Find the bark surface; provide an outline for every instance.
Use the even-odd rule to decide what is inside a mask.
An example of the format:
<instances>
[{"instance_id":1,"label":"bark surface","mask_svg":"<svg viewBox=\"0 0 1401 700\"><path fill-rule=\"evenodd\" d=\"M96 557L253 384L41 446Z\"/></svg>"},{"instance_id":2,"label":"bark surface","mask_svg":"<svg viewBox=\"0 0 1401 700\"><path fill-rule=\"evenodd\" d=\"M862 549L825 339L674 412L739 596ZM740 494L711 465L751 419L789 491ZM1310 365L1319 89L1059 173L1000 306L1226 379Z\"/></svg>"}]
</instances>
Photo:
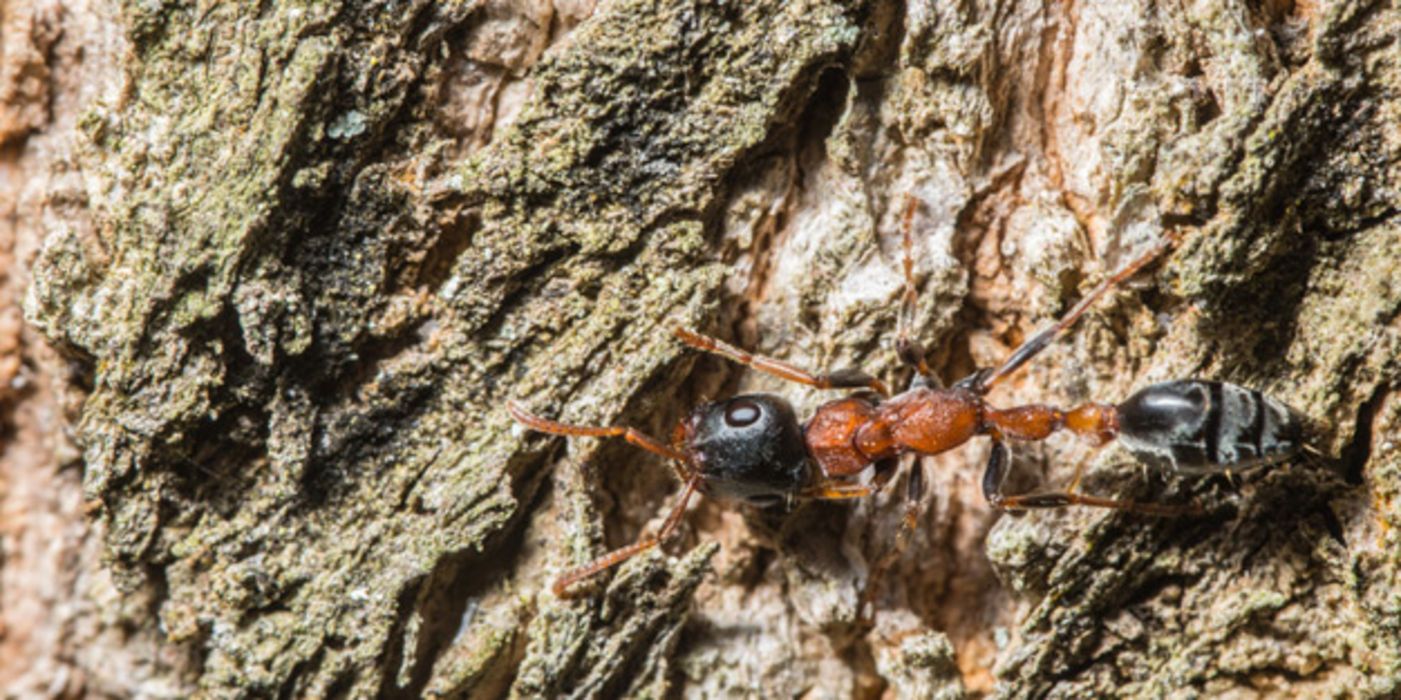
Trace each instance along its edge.
<instances>
[{"instance_id":1,"label":"bark surface","mask_svg":"<svg viewBox=\"0 0 1401 700\"><path fill-rule=\"evenodd\" d=\"M1401 673L1401 76L1398 11L1382 0L1149 2L716 0L504 0L262 3L23 0L0 13L0 378L0 685L33 694L246 697L718 696L997 697L1396 696ZM878 590L875 628L858 623L857 597L899 525L903 482L860 504L804 504L785 514L695 504L668 550L637 557L570 602L548 592L558 573L659 525L677 488L663 464L622 444L534 436L511 423L505 400L566 422L632 425L660 438L703 398L757 390L783 393L805 414L829 397L688 353L667 330L677 322L812 369L860 366L902 386L893 344L902 280L900 214L907 194L921 202L913 233L920 296L916 326L945 382L995 362L1144 246L1175 230L1183 241L1164 263L1100 304L1069 335L990 397L994 404L1112 402L1155 380L1202 376L1259 388L1308 416L1315 455L1235 479L1177 480L1144 473L1116 446L1097 452L1068 438L1017 447L1017 488L1061 482L1087 460L1086 491L1156 500L1202 499L1206 517L1166 520L1080 509L999 517L978 490L986 442L920 461L928 485L918 532Z\"/></svg>"}]
</instances>

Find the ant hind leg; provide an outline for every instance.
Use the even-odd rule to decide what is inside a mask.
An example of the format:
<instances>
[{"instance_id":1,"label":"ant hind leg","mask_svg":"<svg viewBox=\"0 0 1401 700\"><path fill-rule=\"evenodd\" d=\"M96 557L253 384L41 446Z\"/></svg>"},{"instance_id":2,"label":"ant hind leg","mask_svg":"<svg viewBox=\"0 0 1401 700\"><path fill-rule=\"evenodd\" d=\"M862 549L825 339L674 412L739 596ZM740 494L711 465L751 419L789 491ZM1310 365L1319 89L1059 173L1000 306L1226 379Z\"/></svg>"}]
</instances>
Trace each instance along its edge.
<instances>
[{"instance_id":1,"label":"ant hind leg","mask_svg":"<svg viewBox=\"0 0 1401 700\"><path fill-rule=\"evenodd\" d=\"M1005 442L997 438L983 476L983 488L985 497L996 509L1008 511L1075 506L1085 506L1119 510L1161 517L1171 517L1202 514L1203 510L1198 503L1182 506L1146 503L1129 500L1113 499L1087 495L1076 492L1080 476L1078 468L1073 484L1067 489L1008 496L1002 493L1002 487L1010 461L1010 452Z\"/></svg>"},{"instance_id":2,"label":"ant hind leg","mask_svg":"<svg viewBox=\"0 0 1401 700\"><path fill-rule=\"evenodd\" d=\"M1102 498L1064 490L1043 492L1013 496L1004 496L993 502L994 506L1002 510L1016 511L1037 508L1055 508L1078 505L1119 510L1160 517L1174 517L1204 514L1202 507L1195 503L1182 506L1147 503L1137 501Z\"/></svg>"},{"instance_id":3,"label":"ant hind leg","mask_svg":"<svg viewBox=\"0 0 1401 700\"><path fill-rule=\"evenodd\" d=\"M972 389L981 394L987 393L995 384L1014 372L1035 357L1061 335L1068 331L1081 316L1100 298L1170 250L1180 240L1176 232L1169 232L1148 250L1119 269L1090 292L1053 325L1038 332L1015 349L997 368L990 371L982 369L983 376L970 377Z\"/></svg>"}]
</instances>

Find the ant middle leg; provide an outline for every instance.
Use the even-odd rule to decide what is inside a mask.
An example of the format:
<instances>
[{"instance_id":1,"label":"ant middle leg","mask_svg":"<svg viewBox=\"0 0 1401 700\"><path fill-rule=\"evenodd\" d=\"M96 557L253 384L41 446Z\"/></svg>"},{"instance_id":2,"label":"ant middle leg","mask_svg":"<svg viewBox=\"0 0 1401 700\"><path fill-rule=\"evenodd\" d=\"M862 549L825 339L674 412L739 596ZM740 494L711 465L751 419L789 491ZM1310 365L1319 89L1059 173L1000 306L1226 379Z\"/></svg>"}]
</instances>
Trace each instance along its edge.
<instances>
[{"instance_id":1,"label":"ant middle leg","mask_svg":"<svg viewBox=\"0 0 1401 700\"><path fill-rule=\"evenodd\" d=\"M902 235L904 291L897 319L897 328L896 351L901 361L915 370L922 382L938 385L933 371L926 362L926 349L913 335L914 317L918 300L914 272L913 244L912 237L913 219L918 207L918 200L911 196L907 196L905 209L902 218Z\"/></svg>"},{"instance_id":2,"label":"ant middle leg","mask_svg":"<svg viewBox=\"0 0 1401 700\"><path fill-rule=\"evenodd\" d=\"M916 456L908 474L902 519L894 540L889 548L872 567L858 603L858 617L865 625L870 626L874 624L874 600L879 583L907 547L918 522L918 516L924 490L924 473L922 461Z\"/></svg>"},{"instance_id":3,"label":"ant middle leg","mask_svg":"<svg viewBox=\"0 0 1401 700\"><path fill-rule=\"evenodd\" d=\"M970 378L970 387L980 394L985 394L997 383L1020 368L1036 356L1073 325L1089 307L1111 290L1124 282L1172 248L1179 240L1177 233L1168 233L1144 253L1128 263L1102 282L1053 325L1038 332L1019 346L996 368Z\"/></svg>"},{"instance_id":4,"label":"ant middle leg","mask_svg":"<svg viewBox=\"0 0 1401 700\"><path fill-rule=\"evenodd\" d=\"M849 389L866 388L888 397L890 392L883 382L863 371L853 368L822 374L813 373L777 359L751 354L713 337L700 334L678 326L674 330L675 335L684 343L694 348L724 357L730 360L782 379L821 389Z\"/></svg>"},{"instance_id":5,"label":"ant middle leg","mask_svg":"<svg viewBox=\"0 0 1401 700\"><path fill-rule=\"evenodd\" d=\"M1000 510L1013 511L1044 508L1057 508L1077 505L1119 510L1161 517L1171 517L1189 515L1199 515L1203 512L1201 506L1195 503L1185 506L1144 503L1130 500L1112 499L1082 494L1075 491L1079 477L1077 469L1076 484L1064 490L1038 492L1010 496L1002 494L1002 487L1010 461L1010 450L1002 439L996 439L983 478L983 488L985 497L991 505Z\"/></svg>"},{"instance_id":6,"label":"ant middle leg","mask_svg":"<svg viewBox=\"0 0 1401 700\"><path fill-rule=\"evenodd\" d=\"M555 595L562 598L572 597L569 589L577 583L657 546L666 540L677 527L685 511L689 499L698 487L701 481L699 477L693 477L686 481L678 500L657 534L643 537L633 544L609 552L584 565L567 571L553 584L552 589Z\"/></svg>"}]
</instances>

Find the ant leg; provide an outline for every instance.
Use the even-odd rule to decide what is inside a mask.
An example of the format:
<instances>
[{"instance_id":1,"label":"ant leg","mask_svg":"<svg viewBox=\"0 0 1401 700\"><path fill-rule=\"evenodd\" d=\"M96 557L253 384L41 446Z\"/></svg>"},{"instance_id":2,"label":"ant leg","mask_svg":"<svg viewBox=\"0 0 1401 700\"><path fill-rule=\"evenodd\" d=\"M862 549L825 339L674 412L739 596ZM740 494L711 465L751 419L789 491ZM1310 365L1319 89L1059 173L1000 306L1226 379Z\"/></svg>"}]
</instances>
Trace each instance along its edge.
<instances>
[{"instance_id":1,"label":"ant leg","mask_svg":"<svg viewBox=\"0 0 1401 700\"><path fill-rule=\"evenodd\" d=\"M570 425L544 419L529 413L513 401L508 401L507 410L517 422L535 431L549 434L565 436L610 437L621 437L631 444L671 460L678 476L683 483L690 481L694 475L685 456L677 450L662 444L632 428Z\"/></svg>"},{"instance_id":2,"label":"ant leg","mask_svg":"<svg viewBox=\"0 0 1401 700\"><path fill-rule=\"evenodd\" d=\"M798 497L820 500L848 500L868 496L882 490L898 471L899 457L881 459L874 464L874 472L869 485L851 483L842 479L826 479L802 491Z\"/></svg>"},{"instance_id":3,"label":"ant leg","mask_svg":"<svg viewBox=\"0 0 1401 700\"><path fill-rule=\"evenodd\" d=\"M903 267L905 289L897 319L897 335L896 346L897 354L904 363L915 369L925 381L932 381L933 372L926 362L926 350L920 342L912 337L912 330L917 301L917 291L914 276L912 225L919 201L907 195L902 227Z\"/></svg>"},{"instance_id":4,"label":"ant leg","mask_svg":"<svg viewBox=\"0 0 1401 700\"><path fill-rule=\"evenodd\" d=\"M1083 477L1085 470L1090 458L1084 457L1078 461L1072 476L1065 489L1068 492L1076 492Z\"/></svg>"},{"instance_id":5,"label":"ant leg","mask_svg":"<svg viewBox=\"0 0 1401 700\"><path fill-rule=\"evenodd\" d=\"M1080 494L1069 490L1042 492L1012 496L1004 496L1001 491L1007 468L1010 463L1010 452L1005 442L998 438L995 443L982 479L985 498L997 509L1014 511L1035 508L1055 508L1076 505L1113 509L1163 517L1201 514L1202 510L1199 504L1194 503L1188 506L1178 506L1144 503L1128 500L1111 499Z\"/></svg>"},{"instance_id":6,"label":"ant leg","mask_svg":"<svg viewBox=\"0 0 1401 700\"><path fill-rule=\"evenodd\" d=\"M1146 503L1128 500L1110 499L1085 495L1066 491L1054 491L1004 497L993 505L1003 510L1019 510L1035 508L1054 508L1078 505L1120 510L1161 517L1195 516L1204 514L1202 507L1196 503L1180 506Z\"/></svg>"},{"instance_id":7,"label":"ant leg","mask_svg":"<svg viewBox=\"0 0 1401 700\"><path fill-rule=\"evenodd\" d=\"M863 371L854 368L841 370L826 374L814 374L782 361L745 352L716 338L699 334L678 326L674 328L675 335L684 343L694 348L714 354L782 379L821 389L835 389L868 388L884 396L890 395L884 383Z\"/></svg>"},{"instance_id":8,"label":"ant leg","mask_svg":"<svg viewBox=\"0 0 1401 700\"><path fill-rule=\"evenodd\" d=\"M803 490L799 495L800 498L819 500L848 500L866 497L874 493L877 489L867 485L844 483L834 480L822 482Z\"/></svg>"},{"instance_id":9,"label":"ant leg","mask_svg":"<svg viewBox=\"0 0 1401 700\"><path fill-rule=\"evenodd\" d=\"M994 433L992 450L983 474L982 489L986 500L995 505L1002 498L1001 493L1006 474L1006 470L1010 463L1010 451L1000 434Z\"/></svg>"},{"instance_id":10,"label":"ant leg","mask_svg":"<svg viewBox=\"0 0 1401 700\"><path fill-rule=\"evenodd\" d=\"M1053 325L1037 333L1013 351L1001 365L984 376L974 378L971 387L979 394L986 393L998 382L1024 365L1048 346L1060 335L1067 331L1092 304L1109 291L1125 281L1173 247L1178 241L1177 233L1169 233L1142 255L1127 264L1101 283L1070 310L1066 315Z\"/></svg>"},{"instance_id":11,"label":"ant leg","mask_svg":"<svg viewBox=\"0 0 1401 700\"><path fill-rule=\"evenodd\" d=\"M894 541L890 547L872 568L858 604L858 616L868 627L874 624L874 600L878 584L907 547L910 539L918 523L919 508L924 490L924 472L921 460L917 457L911 466L907 482L903 516Z\"/></svg>"},{"instance_id":12,"label":"ant leg","mask_svg":"<svg viewBox=\"0 0 1401 700\"><path fill-rule=\"evenodd\" d=\"M683 515L690 496L695 492L701 481L697 476L686 481L678 501L656 535L643 537L633 544L610 552L583 566L569 570L556 580L552 588L555 595L562 598L571 597L567 589L580 581L621 563L632 557L655 547L666 540L678 525Z\"/></svg>"}]
</instances>

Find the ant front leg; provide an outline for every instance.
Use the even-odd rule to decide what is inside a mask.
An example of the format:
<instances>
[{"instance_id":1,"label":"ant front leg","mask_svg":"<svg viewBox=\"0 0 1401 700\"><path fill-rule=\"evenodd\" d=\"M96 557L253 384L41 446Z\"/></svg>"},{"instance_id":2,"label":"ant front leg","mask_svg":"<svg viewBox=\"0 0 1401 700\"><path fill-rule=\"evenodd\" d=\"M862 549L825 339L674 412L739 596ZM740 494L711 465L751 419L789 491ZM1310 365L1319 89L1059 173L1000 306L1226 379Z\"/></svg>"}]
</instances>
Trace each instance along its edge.
<instances>
[{"instance_id":1,"label":"ant front leg","mask_svg":"<svg viewBox=\"0 0 1401 700\"><path fill-rule=\"evenodd\" d=\"M881 490L894 476L899 463L897 458L889 458L878 461L874 466L874 473L869 485L852 482L842 478L822 478L817 483L802 490L798 495L801 498L816 500L850 500L869 496Z\"/></svg>"},{"instance_id":2,"label":"ant front leg","mask_svg":"<svg viewBox=\"0 0 1401 700\"><path fill-rule=\"evenodd\" d=\"M876 489L870 486L843 482L835 480L828 480L807 488L798 494L800 498L816 500L849 500L863 498L874 493Z\"/></svg>"},{"instance_id":3,"label":"ant front leg","mask_svg":"<svg viewBox=\"0 0 1401 700\"><path fill-rule=\"evenodd\" d=\"M684 513L690 497L696 490L700 483L700 477L694 477L687 481L676 504L656 535L643 537L633 544L610 552L585 565L569 570L554 582L552 589L556 596L562 598L572 597L569 589L577 583L657 546L666 540L677 527Z\"/></svg>"},{"instance_id":4,"label":"ant front leg","mask_svg":"<svg viewBox=\"0 0 1401 700\"><path fill-rule=\"evenodd\" d=\"M516 421L537 432L564 436L621 437L631 444L668 459L684 486L678 502L666 519L657 535L643 538L631 545L610 552L583 566L569 570L553 584L553 593L562 598L570 597L569 590L574 584L659 545L673 532L679 523L689 499L701 483L701 477L681 453L631 428L571 425L548 420L531 414L512 401L507 403L507 410Z\"/></svg>"},{"instance_id":5,"label":"ant front leg","mask_svg":"<svg viewBox=\"0 0 1401 700\"><path fill-rule=\"evenodd\" d=\"M1010 451L1006 443L997 436L983 478L983 491L988 502L1000 510L1018 511L1036 508L1057 508L1077 505L1119 510L1161 517L1170 517L1188 515L1200 515L1203 511L1198 503L1187 506L1172 506L1090 496L1074 492L1074 485L1070 489L1009 496L1002 494L1002 487L1010 461Z\"/></svg>"},{"instance_id":6,"label":"ant front leg","mask_svg":"<svg viewBox=\"0 0 1401 700\"><path fill-rule=\"evenodd\" d=\"M779 378L820 389L851 389L866 388L885 396L890 395L886 386L880 380L861 370L853 368L825 374L812 373L777 359L751 354L713 337L700 334L678 326L674 330L675 335L684 343L694 348L724 357L735 362Z\"/></svg>"}]
</instances>

